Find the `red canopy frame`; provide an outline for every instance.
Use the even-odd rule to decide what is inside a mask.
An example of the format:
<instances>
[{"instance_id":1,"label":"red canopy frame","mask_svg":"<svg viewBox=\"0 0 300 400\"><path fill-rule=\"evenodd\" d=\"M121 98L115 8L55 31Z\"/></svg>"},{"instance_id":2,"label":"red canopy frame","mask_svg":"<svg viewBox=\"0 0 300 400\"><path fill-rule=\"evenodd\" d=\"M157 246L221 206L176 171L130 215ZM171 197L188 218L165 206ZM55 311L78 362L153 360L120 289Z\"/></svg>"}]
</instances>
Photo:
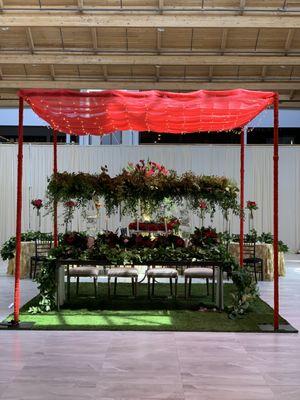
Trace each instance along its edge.
<instances>
[{"instance_id":1,"label":"red canopy frame","mask_svg":"<svg viewBox=\"0 0 300 400\"><path fill-rule=\"evenodd\" d=\"M274 332L279 330L279 291L278 268L278 168L279 158L278 154L279 98L278 93L270 92L259 92L240 89L228 91L202 91L187 93L174 93L158 91L138 92L114 91L92 92L85 93L66 90L51 90L35 89L33 90L20 90L19 95L18 161L17 176L16 243L14 305L14 318L11 325L19 326L20 292L20 271L22 200L23 146L23 120L24 100L30 105L33 110L53 128L53 174L57 174L57 131L80 135L92 134L99 135L110 133L116 130L148 130L174 134L207 131L222 131L234 129L240 129L241 136L240 171L240 266L243 267L244 206L244 180L245 136L244 127L263 110L273 104L274 108L273 181L273 220L274 250L274 315L273 320ZM54 206L54 246L58 246L57 202Z\"/></svg>"}]
</instances>

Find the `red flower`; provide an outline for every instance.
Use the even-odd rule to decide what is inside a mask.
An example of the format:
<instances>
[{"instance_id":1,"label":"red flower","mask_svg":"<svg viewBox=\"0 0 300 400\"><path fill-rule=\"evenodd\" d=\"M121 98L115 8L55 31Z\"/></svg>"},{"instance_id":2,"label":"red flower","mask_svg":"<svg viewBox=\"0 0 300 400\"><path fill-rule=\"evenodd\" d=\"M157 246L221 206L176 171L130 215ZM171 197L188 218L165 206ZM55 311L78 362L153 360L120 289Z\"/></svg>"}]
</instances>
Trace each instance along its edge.
<instances>
[{"instance_id":1,"label":"red flower","mask_svg":"<svg viewBox=\"0 0 300 400\"><path fill-rule=\"evenodd\" d=\"M207 209L208 208L207 203L203 200L202 199L199 203L199 208L203 210Z\"/></svg>"},{"instance_id":2,"label":"red flower","mask_svg":"<svg viewBox=\"0 0 300 400\"><path fill-rule=\"evenodd\" d=\"M68 201L64 203L64 206L69 208L73 208L77 206L77 203L73 201Z\"/></svg>"},{"instance_id":3,"label":"red flower","mask_svg":"<svg viewBox=\"0 0 300 400\"><path fill-rule=\"evenodd\" d=\"M247 205L246 208L250 210L256 210L258 208L256 202L254 201L247 201Z\"/></svg>"},{"instance_id":4,"label":"red flower","mask_svg":"<svg viewBox=\"0 0 300 400\"><path fill-rule=\"evenodd\" d=\"M38 210L43 207L43 203L42 199L35 199L31 201L31 203L33 206L33 207L38 209Z\"/></svg>"}]
</instances>

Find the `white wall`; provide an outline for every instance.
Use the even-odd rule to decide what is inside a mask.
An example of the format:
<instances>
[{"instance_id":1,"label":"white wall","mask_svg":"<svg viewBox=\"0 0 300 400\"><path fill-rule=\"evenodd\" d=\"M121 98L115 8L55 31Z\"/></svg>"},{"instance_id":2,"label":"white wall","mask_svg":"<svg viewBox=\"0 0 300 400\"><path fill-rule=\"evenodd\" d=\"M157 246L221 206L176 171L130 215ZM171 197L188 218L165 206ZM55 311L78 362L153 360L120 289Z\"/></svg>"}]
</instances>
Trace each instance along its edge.
<instances>
[{"instance_id":1,"label":"white wall","mask_svg":"<svg viewBox=\"0 0 300 400\"><path fill-rule=\"evenodd\" d=\"M227 176L239 181L239 146L225 145L185 145L103 146L75 146L61 145L58 149L58 163L60 171L71 171L98 172L101 165L107 164L111 174L115 174L130 161L136 161L147 158L162 163L168 168L174 169L181 173L190 169L197 173L221 175ZM300 146L280 146L280 237L294 250L300 248L300 225L299 221L300 187ZM246 152L246 188L245 199L258 201L259 209L255 214L255 226L258 231L272 231L272 146L248 146ZM47 177L51 175L52 167L52 147L47 145L24 145L23 226L23 231L37 228L37 219L30 205L30 200L37 197L44 198L47 184ZM15 230L16 177L17 145L11 144L2 144L0 148L0 181L1 193L0 222L1 242L13 235ZM76 214L73 224L73 229L85 229L85 221ZM50 216L43 218L42 229L47 232L51 231L51 221ZM109 223L109 229L116 228L119 223L119 217L115 215ZM217 216L214 222L218 229L222 228L222 216ZM232 218L233 231L238 232L238 218ZM99 223L99 228L105 228L104 216L103 211ZM198 223L198 218L194 217L192 221L192 226Z\"/></svg>"}]
</instances>

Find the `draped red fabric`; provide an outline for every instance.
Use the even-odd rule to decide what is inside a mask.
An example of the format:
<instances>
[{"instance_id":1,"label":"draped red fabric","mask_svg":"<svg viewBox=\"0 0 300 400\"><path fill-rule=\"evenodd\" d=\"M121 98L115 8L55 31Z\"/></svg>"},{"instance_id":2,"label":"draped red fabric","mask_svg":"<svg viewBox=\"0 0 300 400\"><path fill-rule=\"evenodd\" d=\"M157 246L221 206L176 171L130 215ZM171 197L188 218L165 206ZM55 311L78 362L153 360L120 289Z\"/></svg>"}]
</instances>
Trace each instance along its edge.
<instances>
[{"instance_id":1,"label":"draped red fabric","mask_svg":"<svg viewBox=\"0 0 300 400\"><path fill-rule=\"evenodd\" d=\"M101 135L121 130L153 131L155 132L179 134L206 131L224 131L243 127L262 111L274 102L274 92L249 91L242 89L223 91L209 91L203 90L187 93L175 93L160 91L145 91L141 92L119 91L80 92L68 90L52 90L34 89L32 90L21 90L19 94L31 107L35 113L47 122L53 129L64 133L82 135L88 134Z\"/></svg>"}]
</instances>

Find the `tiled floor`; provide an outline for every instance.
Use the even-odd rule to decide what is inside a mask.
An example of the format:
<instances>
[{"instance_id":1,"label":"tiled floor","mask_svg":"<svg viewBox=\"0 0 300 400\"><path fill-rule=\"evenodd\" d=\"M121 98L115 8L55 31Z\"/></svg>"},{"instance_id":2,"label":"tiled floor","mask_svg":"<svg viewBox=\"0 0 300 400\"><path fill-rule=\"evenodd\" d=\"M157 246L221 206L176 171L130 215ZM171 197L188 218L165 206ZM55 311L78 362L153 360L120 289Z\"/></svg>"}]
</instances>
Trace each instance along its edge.
<instances>
[{"instance_id":1,"label":"tiled floor","mask_svg":"<svg viewBox=\"0 0 300 400\"><path fill-rule=\"evenodd\" d=\"M60 399L87 400L185 399L190 400L268 400L273 399L300 400L300 336L296 334L265 334L141 332L68 332L0 331L0 400L56 400ZM288 261L287 276L281 280L281 312L295 326L300 328L300 259L294 256ZM261 294L267 301L272 298L272 283L265 282L261 286Z\"/></svg>"}]
</instances>

